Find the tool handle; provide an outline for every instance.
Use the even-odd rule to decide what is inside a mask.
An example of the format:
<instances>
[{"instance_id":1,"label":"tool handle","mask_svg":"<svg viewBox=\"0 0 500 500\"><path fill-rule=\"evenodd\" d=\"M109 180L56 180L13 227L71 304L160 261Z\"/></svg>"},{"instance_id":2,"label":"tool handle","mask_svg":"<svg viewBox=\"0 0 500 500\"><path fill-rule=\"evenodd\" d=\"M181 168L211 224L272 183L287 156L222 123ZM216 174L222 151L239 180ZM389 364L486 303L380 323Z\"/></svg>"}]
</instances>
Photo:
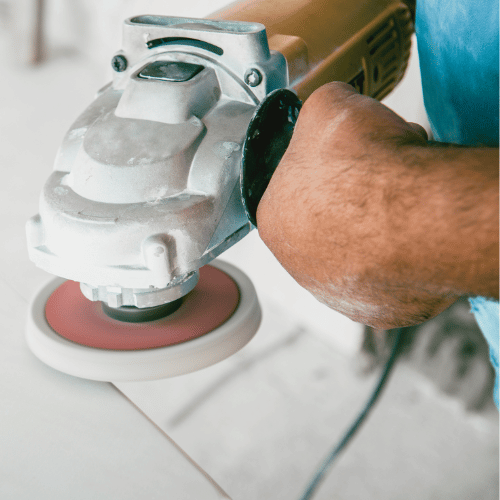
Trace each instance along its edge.
<instances>
[{"instance_id":1,"label":"tool handle","mask_svg":"<svg viewBox=\"0 0 500 500\"><path fill-rule=\"evenodd\" d=\"M389 93L403 76L408 60L413 28L412 16L407 6L399 0L378 0L370 3L365 0L243 0L212 14L211 19L256 22L265 24L271 49L281 52L287 60L289 73L290 87L297 92L300 99L304 100L318 87L331 81L342 81L352 84L362 93L380 99Z\"/></svg>"}]
</instances>

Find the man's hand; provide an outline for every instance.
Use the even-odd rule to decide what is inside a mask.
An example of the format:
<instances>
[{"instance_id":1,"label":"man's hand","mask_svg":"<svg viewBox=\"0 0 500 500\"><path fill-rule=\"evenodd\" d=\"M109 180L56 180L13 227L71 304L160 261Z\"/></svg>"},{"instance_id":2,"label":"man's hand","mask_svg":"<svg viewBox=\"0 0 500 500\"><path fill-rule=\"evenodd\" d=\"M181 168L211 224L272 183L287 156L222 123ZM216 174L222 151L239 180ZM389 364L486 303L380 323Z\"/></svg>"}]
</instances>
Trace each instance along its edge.
<instances>
[{"instance_id":1,"label":"man's hand","mask_svg":"<svg viewBox=\"0 0 500 500\"><path fill-rule=\"evenodd\" d=\"M430 144L422 127L407 122L375 100L358 94L348 84L332 83L317 90L304 104L288 149L276 171L258 207L257 219L260 236L287 271L320 301L356 321L380 328L388 328L417 324L436 315L453 303L459 296L468 294L498 297L498 148L469 148Z\"/></svg>"}]
</instances>

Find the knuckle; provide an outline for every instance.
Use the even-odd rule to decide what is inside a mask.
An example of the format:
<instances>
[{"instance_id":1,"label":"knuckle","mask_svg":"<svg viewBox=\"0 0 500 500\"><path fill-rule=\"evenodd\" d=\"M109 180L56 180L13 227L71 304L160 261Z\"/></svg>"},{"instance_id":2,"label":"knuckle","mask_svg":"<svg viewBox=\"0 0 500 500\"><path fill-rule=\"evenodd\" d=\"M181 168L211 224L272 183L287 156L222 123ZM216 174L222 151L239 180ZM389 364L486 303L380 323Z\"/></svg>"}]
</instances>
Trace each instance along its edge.
<instances>
[{"instance_id":1,"label":"knuckle","mask_svg":"<svg viewBox=\"0 0 500 500\"><path fill-rule=\"evenodd\" d=\"M321 87L313 92L306 100L303 105L301 111L299 115L299 121L302 117L302 121L305 117L309 118L313 118L317 115L322 115L324 112L324 108L325 104L329 102L328 92Z\"/></svg>"},{"instance_id":2,"label":"knuckle","mask_svg":"<svg viewBox=\"0 0 500 500\"><path fill-rule=\"evenodd\" d=\"M359 113L364 114L366 111L364 104L366 97L359 94L348 84L341 82L333 82L324 85L316 90L305 102L299 116L299 122L311 128L318 129L329 129L332 122L337 125L341 123L359 121Z\"/></svg>"},{"instance_id":3,"label":"knuckle","mask_svg":"<svg viewBox=\"0 0 500 500\"><path fill-rule=\"evenodd\" d=\"M349 84L342 82L331 82L323 85L314 91L306 101L305 105L308 103L312 105L323 105L326 103L334 103L338 102L341 103L352 96L359 96L359 93Z\"/></svg>"}]
</instances>

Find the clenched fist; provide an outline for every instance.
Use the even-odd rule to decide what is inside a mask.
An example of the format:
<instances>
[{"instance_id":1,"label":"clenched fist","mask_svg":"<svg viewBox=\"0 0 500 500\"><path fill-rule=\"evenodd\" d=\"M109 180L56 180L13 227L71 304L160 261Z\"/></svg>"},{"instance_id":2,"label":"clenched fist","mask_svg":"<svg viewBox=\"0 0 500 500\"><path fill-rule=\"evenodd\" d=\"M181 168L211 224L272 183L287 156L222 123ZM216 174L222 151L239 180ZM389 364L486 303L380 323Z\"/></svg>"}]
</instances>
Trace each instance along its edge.
<instances>
[{"instance_id":1,"label":"clenched fist","mask_svg":"<svg viewBox=\"0 0 500 500\"><path fill-rule=\"evenodd\" d=\"M331 83L317 90L304 104L291 141L258 207L257 219L260 236L288 272L320 301L356 321L379 328L389 328L416 324L436 315L463 295L483 295L498 298L498 148L468 148L430 143L422 127L409 123L375 100L358 94L347 84Z\"/></svg>"}]
</instances>

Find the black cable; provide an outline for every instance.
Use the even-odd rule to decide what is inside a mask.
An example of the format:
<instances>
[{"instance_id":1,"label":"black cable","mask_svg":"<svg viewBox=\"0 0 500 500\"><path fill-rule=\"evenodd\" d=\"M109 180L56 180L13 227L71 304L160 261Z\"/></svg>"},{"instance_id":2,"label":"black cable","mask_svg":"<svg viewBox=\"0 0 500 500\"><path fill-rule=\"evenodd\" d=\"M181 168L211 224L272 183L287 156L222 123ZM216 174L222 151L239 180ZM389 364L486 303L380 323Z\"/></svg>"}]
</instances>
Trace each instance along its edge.
<instances>
[{"instance_id":1,"label":"black cable","mask_svg":"<svg viewBox=\"0 0 500 500\"><path fill-rule=\"evenodd\" d=\"M378 383L369 399L355 421L347 431L339 442L326 457L320 465L305 491L299 500L310 500L325 477L326 474L335 460L340 454L355 434L375 404L383 390L398 354L398 348L400 344L403 328L393 329L395 336L394 342L390 356L386 364Z\"/></svg>"}]
</instances>

